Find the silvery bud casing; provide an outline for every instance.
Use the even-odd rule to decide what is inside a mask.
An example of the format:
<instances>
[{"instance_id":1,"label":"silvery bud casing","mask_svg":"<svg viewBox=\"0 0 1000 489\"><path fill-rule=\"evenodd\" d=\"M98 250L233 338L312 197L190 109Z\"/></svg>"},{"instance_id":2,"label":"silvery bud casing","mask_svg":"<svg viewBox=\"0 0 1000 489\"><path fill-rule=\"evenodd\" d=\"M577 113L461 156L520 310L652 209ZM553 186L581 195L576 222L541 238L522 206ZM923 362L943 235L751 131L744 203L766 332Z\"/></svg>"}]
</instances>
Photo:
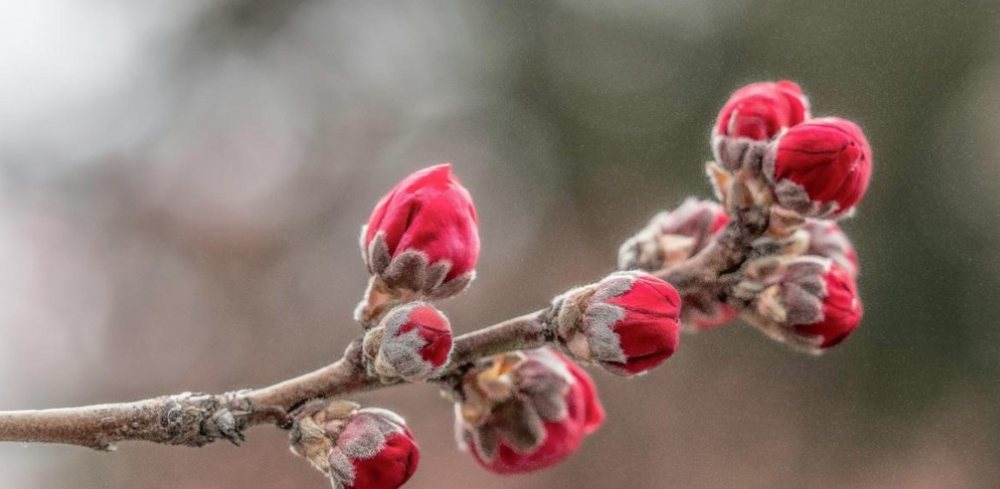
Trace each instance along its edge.
<instances>
[{"instance_id":1,"label":"silvery bud casing","mask_svg":"<svg viewBox=\"0 0 1000 489\"><path fill-rule=\"evenodd\" d=\"M619 251L618 264L620 270L638 270L654 273L667 269L684 261L701 251L724 230L730 219L723 206L716 202L690 197L675 209L661 212L652 218L646 226L622 245ZM681 322L684 330L690 332L713 328L726 324L738 315L733 309L713 296L705 294L690 294L682 298L685 307L681 310Z\"/></svg>"},{"instance_id":2,"label":"silvery bud casing","mask_svg":"<svg viewBox=\"0 0 1000 489\"><path fill-rule=\"evenodd\" d=\"M367 331L364 339L363 350L372 373L387 381L401 379L411 382L421 382L438 375L447 367L453 346L452 330L446 316L429 303L418 301L405 304L390 310L376 328Z\"/></svg>"},{"instance_id":3,"label":"silvery bud casing","mask_svg":"<svg viewBox=\"0 0 1000 489\"><path fill-rule=\"evenodd\" d=\"M469 451L480 465L492 472L502 474L524 473L550 467L564 460L577 450L585 438L602 424L605 414L590 376L562 354L549 348L501 355L480 363L463 378L456 406L456 433L460 448Z\"/></svg>"},{"instance_id":4,"label":"silvery bud casing","mask_svg":"<svg viewBox=\"0 0 1000 489\"><path fill-rule=\"evenodd\" d=\"M810 109L808 100L796 83L784 80L776 82L756 82L743 87L734 92L720 111L713 129L711 143L716 161L729 172L746 174L753 177L759 174L760 164L767 144L784 131L810 118Z\"/></svg>"},{"instance_id":5,"label":"silvery bud casing","mask_svg":"<svg viewBox=\"0 0 1000 489\"><path fill-rule=\"evenodd\" d=\"M747 301L747 307L743 309L742 317L772 338L804 351L819 353L840 343L855 330L862 318L862 306L854 280L849 273L829 259L814 256L764 258L746 267L743 281L738 285L734 295Z\"/></svg>"},{"instance_id":6,"label":"silvery bud casing","mask_svg":"<svg viewBox=\"0 0 1000 489\"><path fill-rule=\"evenodd\" d=\"M414 474L419 463L419 448L403 418L391 411L379 408L362 408L351 402L333 401L328 404L300 418L291 431L291 448L294 453L305 458L316 468L329 477L333 489L395 489L403 486Z\"/></svg>"},{"instance_id":7,"label":"silvery bud casing","mask_svg":"<svg viewBox=\"0 0 1000 489\"><path fill-rule=\"evenodd\" d=\"M724 228L729 221L729 217L721 206L717 202L690 197L675 209L661 212L652 218L648 224L620 247L618 257L618 269L623 270L640 270L653 273L670 267L685 260L705 247L714 236Z\"/></svg>"},{"instance_id":8,"label":"silvery bud casing","mask_svg":"<svg viewBox=\"0 0 1000 489\"><path fill-rule=\"evenodd\" d=\"M667 282L644 272L631 271L613 273L599 282L572 290L554 300L553 307L556 311L555 326L558 339L564 350L578 360L595 363L612 373L628 376L644 373L666 361L677 349L679 342L681 299L675 288Z\"/></svg>"}]
</instances>

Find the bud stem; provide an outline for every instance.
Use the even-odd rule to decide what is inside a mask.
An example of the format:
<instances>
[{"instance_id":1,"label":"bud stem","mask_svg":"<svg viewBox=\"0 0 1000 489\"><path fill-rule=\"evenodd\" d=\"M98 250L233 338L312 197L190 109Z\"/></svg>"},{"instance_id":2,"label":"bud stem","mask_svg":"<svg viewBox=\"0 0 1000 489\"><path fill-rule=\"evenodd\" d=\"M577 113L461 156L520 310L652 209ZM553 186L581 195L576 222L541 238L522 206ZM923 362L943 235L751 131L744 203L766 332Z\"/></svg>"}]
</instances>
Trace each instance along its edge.
<instances>
[{"instance_id":1,"label":"bud stem","mask_svg":"<svg viewBox=\"0 0 1000 489\"><path fill-rule=\"evenodd\" d=\"M658 277L672 284L682 296L698 292L703 292L717 288L718 277L738 267L745 261L753 248L753 243L767 231L769 219L768 210L760 206L752 205L736 208L732 219L721 234L697 254L684 262L658 273Z\"/></svg>"}]
</instances>

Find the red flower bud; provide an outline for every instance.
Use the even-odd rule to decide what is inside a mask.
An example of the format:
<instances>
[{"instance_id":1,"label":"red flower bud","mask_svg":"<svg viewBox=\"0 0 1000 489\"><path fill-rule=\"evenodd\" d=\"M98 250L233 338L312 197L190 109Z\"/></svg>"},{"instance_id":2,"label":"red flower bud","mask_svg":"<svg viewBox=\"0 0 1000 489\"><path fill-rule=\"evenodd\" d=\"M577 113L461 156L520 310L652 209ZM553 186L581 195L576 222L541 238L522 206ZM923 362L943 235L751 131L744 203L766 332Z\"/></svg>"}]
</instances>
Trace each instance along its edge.
<instances>
[{"instance_id":1,"label":"red flower bud","mask_svg":"<svg viewBox=\"0 0 1000 489\"><path fill-rule=\"evenodd\" d=\"M857 326L861 321L863 313L862 304L854 281L848 272L839 266L833 264L823 276L825 287L822 303L822 316L820 320L811 323L795 325L795 329L798 334L813 337L817 339L818 348L823 349L835 346L843 341Z\"/></svg>"},{"instance_id":2,"label":"red flower bud","mask_svg":"<svg viewBox=\"0 0 1000 489\"><path fill-rule=\"evenodd\" d=\"M448 364L453 342L452 333L449 321L441 312L428 303L422 302L412 302L391 310L383 319L379 327L366 333L366 344L378 338L380 341L374 361L374 367L377 373L387 378L401 378L410 382L419 382L438 375Z\"/></svg>"},{"instance_id":3,"label":"red flower bud","mask_svg":"<svg viewBox=\"0 0 1000 489\"><path fill-rule=\"evenodd\" d=\"M515 359L510 356L497 358L468 375L463 383L464 402L456 405L457 428L461 448L469 450L480 465L494 473L503 474L525 473L550 467L564 460L578 449L585 437L596 430L603 422L605 415L594 384L588 374L563 355L547 347L523 353Z\"/></svg>"},{"instance_id":4,"label":"red flower bud","mask_svg":"<svg viewBox=\"0 0 1000 489\"><path fill-rule=\"evenodd\" d=\"M748 85L734 92L720 112L713 130L712 145L716 160L730 171L736 171L755 160L759 161L763 147L783 130L802 122L810 117L808 101L797 84L789 81L759 82Z\"/></svg>"},{"instance_id":5,"label":"red flower bud","mask_svg":"<svg viewBox=\"0 0 1000 489\"><path fill-rule=\"evenodd\" d=\"M831 260L814 256L803 256L789 259L770 260L768 264L758 267L766 272L746 279L738 288L737 295L747 295L748 291L754 296L745 312L743 317L773 338L798 348L815 353L840 343L858 326L862 317L862 305L853 279L850 274ZM752 263L747 269L747 275L753 275L756 265Z\"/></svg>"},{"instance_id":6,"label":"red flower bud","mask_svg":"<svg viewBox=\"0 0 1000 489\"><path fill-rule=\"evenodd\" d=\"M594 284L576 289L556 299L558 305L557 332L560 342L576 359L596 362L609 371L622 375L633 375L643 373L661 364L673 354L679 342L681 298L672 285L651 275L641 272L617 272Z\"/></svg>"},{"instance_id":7,"label":"red flower bud","mask_svg":"<svg viewBox=\"0 0 1000 489\"><path fill-rule=\"evenodd\" d=\"M397 489L410 479L416 470L419 462L419 448L403 418L388 410L375 408L366 408L358 411L345 421L331 421L326 428L335 441L328 458L331 480L335 488L354 489Z\"/></svg>"},{"instance_id":8,"label":"red flower bud","mask_svg":"<svg viewBox=\"0 0 1000 489\"><path fill-rule=\"evenodd\" d=\"M791 128L783 135L767 147L763 162L763 172L769 183L778 203L805 216L814 217L840 217L848 214L863 197L867 189L872 170L872 156L870 146L861 129L854 122L834 117L825 117L811 120Z\"/></svg>"},{"instance_id":9,"label":"red flower bud","mask_svg":"<svg viewBox=\"0 0 1000 489\"><path fill-rule=\"evenodd\" d=\"M809 235L809 245L805 254L825 257L830 259L852 277L856 279L859 272L859 262L857 254L852 244L847 236L835 221L812 219L807 219L802 227Z\"/></svg>"},{"instance_id":10,"label":"red flower bud","mask_svg":"<svg viewBox=\"0 0 1000 489\"><path fill-rule=\"evenodd\" d=\"M477 224L477 214L469 193L452 174L450 164L442 164L418 171L405 178L378 202L367 224L362 228L361 239L363 257L370 273L379 277L390 291L400 288L419 293L433 299L449 297L463 290L473 278L480 247Z\"/></svg>"}]
</instances>

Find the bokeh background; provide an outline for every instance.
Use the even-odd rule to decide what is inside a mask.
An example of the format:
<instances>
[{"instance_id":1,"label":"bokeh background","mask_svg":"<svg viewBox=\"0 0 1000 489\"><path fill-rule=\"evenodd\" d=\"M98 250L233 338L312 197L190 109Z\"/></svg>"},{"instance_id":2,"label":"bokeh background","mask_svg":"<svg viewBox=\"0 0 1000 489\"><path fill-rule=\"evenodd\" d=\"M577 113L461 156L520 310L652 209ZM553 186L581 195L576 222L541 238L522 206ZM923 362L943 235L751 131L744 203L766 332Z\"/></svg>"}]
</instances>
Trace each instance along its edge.
<instances>
[{"instance_id":1,"label":"bokeh background","mask_svg":"<svg viewBox=\"0 0 1000 489\"><path fill-rule=\"evenodd\" d=\"M819 359L794 353L741 325L683 338L682 349L662 370L629 382L595 372L610 418L573 459L550 471L512 478L492 477L453 447L451 407L432 389L416 385L360 398L407 414L424 448L420 470L408 488L857 488L987 488L1000 481L1000 103L1000 2L980 1L625 0L614 2L467 2L196 0L1 0L0 42L0 409L38 408L135 399L187 390L210 391L265 385L329 363L358 332L349 315L366 281L355 237L376 198L411 170L448 160L478 201L484 246L476 284L444 307L461 332L540 307L555 293L613 270L617 245L655 213L691 195L709 196L701 165L709 156L707 130L729 92L750 80L797 79L811 97L815 114L841 114L862 124L874 146L875 176L859 215L845 225L861 254L865 322L845 344ZM114 455L60 446L0 445L0 486L7 488L321 488L328 483L288 452L284 433L256 428L243 449L220 443L199 450L126 443Z\"/></svg>"}]
</instances>

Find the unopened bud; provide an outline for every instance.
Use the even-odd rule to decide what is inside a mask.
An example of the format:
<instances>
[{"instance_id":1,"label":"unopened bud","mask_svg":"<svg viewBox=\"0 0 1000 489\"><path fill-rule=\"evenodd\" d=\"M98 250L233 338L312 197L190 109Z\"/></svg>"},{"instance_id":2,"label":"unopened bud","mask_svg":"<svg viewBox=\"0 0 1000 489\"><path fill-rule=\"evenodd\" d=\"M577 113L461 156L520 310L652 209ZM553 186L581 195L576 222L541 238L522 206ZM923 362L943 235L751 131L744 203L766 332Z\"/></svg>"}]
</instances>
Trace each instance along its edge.
<instances>
[{"instance_id":1,"label":"unopened bud","mask_svg":"<svg viewBox=\"0 0 1000 489\"><path fill-rule=\"evenodd\" d=\"M862 305L853 279L848 272L828 259L812 256L763 260L758 266L748 266L745 281L740 284L737 294L750 298L749 306L744 312L744 318L774 339L804 350L816 353L840 343L857 327L862 317Z\"/></svg>"},{"instance_id":2,"label":"unopened bud","mask_svg":"<svg viewBox=\"0 0 1000 489\"><path fill-rule=\"evenodd\" d=\"M385 305L421 298L432 300L447 298L464 290L473 279L480 248L476 211L469 193L452 174L450 164L442 164L415 172L399 183L379 201L361 233L361 245L364 261L372 277L366 297L356 312L357 319L370 326L385 312Z\"/></svg>"},{"instance_id":3,"label":"unopened bud","mask_svg":"<svg viewBox=\"0 0 1000 489\"><path fill-rule=\"evenodd\" d=\"M504 474L531 472L557 464L577 450L586 436L596 430L603 423L604 413L593 382L587 374L566 357L548 347L526 352L499 356L480 365L465 376L461 388L461 400L456 406L456 432L461 447L470 451L479 464L492 472ZM493 385L510 386L501 392L491 391Z\"/></svg>"},{"instance_id":4,"label":"unopened bud","mask_svg":"<svg viewBox=\"0 0 1000 489\"><path fill-rule=\"evenodd\" d=\"M729 171L734 172L741 170L755 172L759 168L764 149L769 142L783 131L810 118L808 101L797 84L789 81L757 82L741 88L733 93L720 112L714 127L712 137L712 147L717 161Z\"/></svg>"},{"instance_id":5,"label":"unopened bud","mask_svg":"<svg viewBox=\"0 0 1000 489\"><path fill-rule=\"evenodd\" d=\"M378 327L366 332L364 346L365 356L369 359L375 372L385 379L396 379L401 378L409 382L420 382L440 374L448 364L453 344L452 332L448 318L427 302L413 302L393 309L385 315Z\"/></svg>"},{"instance_id":6,"label":"unopened bud","mask_svg":"<svg viewBox=\"0 0 1000 489\"><path fill-rule=\"evenodd\" d=\"M414 473L419 462L419 448L403 418L389 410L377 408L358 409L357 404L334 401L327 408L316 411L300 418L292 431L292 451L310 461L312 465L329 477L334 489L395 489L401 487Z\"/></svg>"},{"instance_id":7,"label":"unopened bud","mask_svg":"<svg viewBox=\"0 0 1000 489\"><path fill-rule=\"evenodd\" d=\"M854 122L834 117L826 117L810 120L793 127L768 146L763 161L763 172L778 203L807 217L842 217L848 215L861 200L867 190L872 171L872 154L870 146L861 129Z\"/></svg>"},{"instance_id":8,"label":"unopened bud","mask_svg":"<svg viewBox=\"0 0 1000 489\"><path fill-rule=\"evenodd\" d=\"M617 272L596 283L567 292L554 301L558 310L556 322L557 335L564 348L578 360L598 363L608 371L622 375L633 375L643 373L661 364L673 354L679 343L679 319L681 300L673 285L643 272Z\"/></svg>"}]
</instances>

